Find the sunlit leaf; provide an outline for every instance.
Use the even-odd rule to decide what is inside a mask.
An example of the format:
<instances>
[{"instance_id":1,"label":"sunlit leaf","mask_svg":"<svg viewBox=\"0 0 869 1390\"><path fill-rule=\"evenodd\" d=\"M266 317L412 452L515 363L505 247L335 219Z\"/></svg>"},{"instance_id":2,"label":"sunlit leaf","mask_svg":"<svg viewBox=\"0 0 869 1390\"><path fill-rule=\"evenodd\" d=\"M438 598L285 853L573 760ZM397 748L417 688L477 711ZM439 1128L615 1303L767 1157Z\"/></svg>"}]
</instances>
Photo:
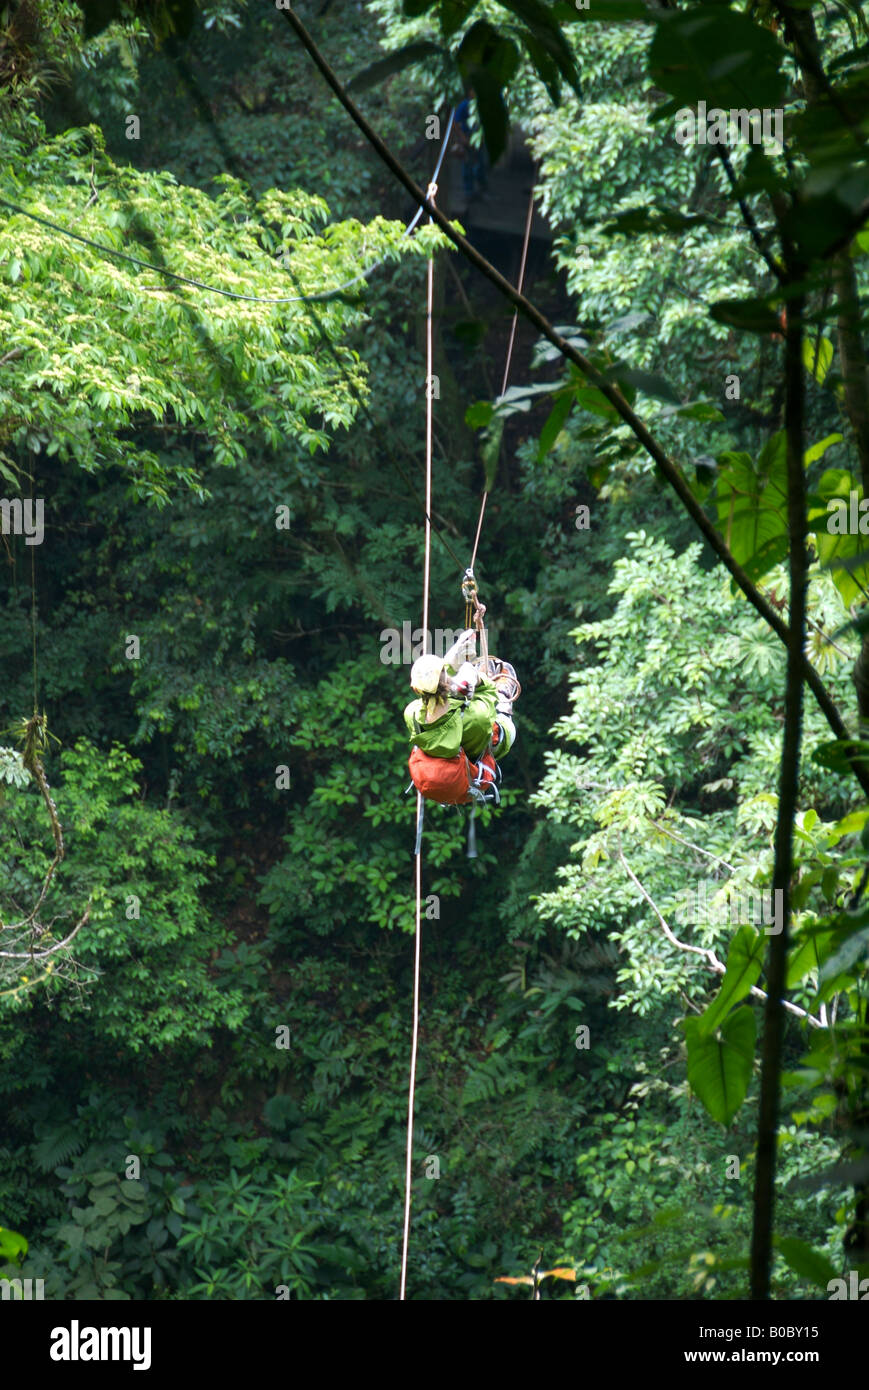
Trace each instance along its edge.
<instances>
[{"instance_id":1,"label":"sunlit leaf","mask_svg":"<svg viewBox=\"0 0 869 1390\"><path fill-rule=\"evenodd\" d=\"M729 1124L743 1103L752 1073L756 1032L755 1018L752 1009L746 1006L738 1009L725 1020L715 1034L706 1036L702 1019L689 1018L682 1021L687 1045L687 1073L690 1086L712 1118L725 1125Z\"/></svg>"},{"instance_id":2,"label":"sunlit leaf","mask_svg":"<svg viewBox=\"0 0 869 1390\"><path fill-rule=\"evenodd\" d=\"M803 1240L792 1236L774 1236L775 1247L792 1270L825 1291L830 1281L837 1277L837 1272L826 1256L816 1251Z\"/></svg>"},{"instance_id":3,"label":"sunlit leaf","mask_svg":"<svg viewBox=\"0 0 869 1390\"><path fill-rule=\"evenodd\" d=\"M759 978L766 949L766 938L750 926L741 926L732 939L727 956L726 969L718 994L699 1019L699 1033L706 1037L712 1033L732 1007L748 994Z\"/></svg>"}]
</instances>

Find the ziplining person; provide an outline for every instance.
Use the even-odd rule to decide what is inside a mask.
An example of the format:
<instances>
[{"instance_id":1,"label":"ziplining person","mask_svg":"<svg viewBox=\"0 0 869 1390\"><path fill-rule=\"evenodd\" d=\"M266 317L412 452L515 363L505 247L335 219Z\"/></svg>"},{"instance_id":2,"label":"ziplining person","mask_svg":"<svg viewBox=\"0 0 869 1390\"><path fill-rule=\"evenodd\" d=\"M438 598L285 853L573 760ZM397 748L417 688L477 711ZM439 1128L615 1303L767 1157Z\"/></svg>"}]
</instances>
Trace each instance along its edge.
<instances>
[{"instance_id":1,"label":"ziplining person","mask_svg":"<svg viewBox=\"0 0 869 1390\"><path fill-rule=\"evenodd\" d=\"M428 799L445 804L467 804L473 802L499 802L500 761L512 747L517 735L511 707L521 688L511 665L483 656L474 664L466 658L475 655L476 631L467 628L442 658L428 652L417 659L410 671L410 684L417 697L405 707L404 717L412 747L409 764L413 785Z\"/></svg>"}]
</instances>

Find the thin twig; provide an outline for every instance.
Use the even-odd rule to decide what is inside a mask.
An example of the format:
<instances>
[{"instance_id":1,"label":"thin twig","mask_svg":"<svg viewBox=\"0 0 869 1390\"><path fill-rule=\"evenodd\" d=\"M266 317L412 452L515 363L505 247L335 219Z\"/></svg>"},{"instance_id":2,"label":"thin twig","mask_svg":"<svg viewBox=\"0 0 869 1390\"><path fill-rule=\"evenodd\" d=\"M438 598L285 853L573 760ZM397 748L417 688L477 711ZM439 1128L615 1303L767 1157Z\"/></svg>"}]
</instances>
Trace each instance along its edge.
<instances>
[{"instance_id":1,"label":"thin twig","mask_svg":"<svg viewBox=\"0 0 869 1390\"><path fill-rule=\"evenodd\" d=\"M56 954L67 946L74 938L82 927L90 920L90 904L70 933L61 941L56 943L47 950L34 952L33 951L19 952L0 951L0 957L12 959L28 959L39 960L46 959Z\"/></svg>"},{"instance_id":2,"label":"thin twig","mask_svg":"<svg viewBox=\"0 0 869 1390\"><path fill-rule=\"evenodd\" d=\"M730 873L735 873L734 867L721 856L714 855L700 846L679 835L671 829L663 825L658 821L654 821L656 828L664 835L674 839L715 862L723 864Z\"/></svg>"},{"instance_id":3,"label":"thin twig","mask_svg":"<svg viewBox=\"0 0 869 1390\"><path fill-rule=\"evenodd\" d=\"M703 957L708 968L720 975L726 974L727 967L717 956L713 948L704 948L680 941L674 934L651 896L629 865L622 851L620 849L618 857L629 877L655 913L666 937L670 943L680 950L697 954ZM813 1027L823 1027L822 1023L805 1010L787 1000L781 1000L783 1007L794 1015L806 1019ZM764 1001L768 1000L768 993L752 985L750 992L752 996Z\"/></svg>"},{"instance_id":4,"label":"thin twig","mask_svg":"<svg viewBox=\"0 0 869 1390\"><path fill-rule=\"evenodd\" d=\"M758 252L766 264L772 275L781 283L784 279L784 268L772 255L762 239L755 219L745 199L738 191L738 181L728 154L722 146L716 146L716 152L730 182L733 193L736 198L746 227Z\"/></svg>"}]
</instances>

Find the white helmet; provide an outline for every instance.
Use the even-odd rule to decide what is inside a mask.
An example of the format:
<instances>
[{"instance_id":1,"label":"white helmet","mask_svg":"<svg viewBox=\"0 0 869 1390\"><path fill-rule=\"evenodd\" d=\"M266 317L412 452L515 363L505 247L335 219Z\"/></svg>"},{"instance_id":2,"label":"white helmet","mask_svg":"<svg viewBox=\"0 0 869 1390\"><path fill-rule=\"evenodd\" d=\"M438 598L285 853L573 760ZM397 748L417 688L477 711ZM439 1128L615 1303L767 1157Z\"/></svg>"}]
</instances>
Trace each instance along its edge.
<instances>
[{"instance_id":1,"label":"white helmet","mask_svg":"<svg viewBox=\"0 0 869 1390\"><path fill-rule=\"evenodd\" d=\"M444 659L428 652L419 657L413 664L410 674L410 683L413 689L421 694L436 694L441 676L444 669Z\"/></svg>"}]
</instances>

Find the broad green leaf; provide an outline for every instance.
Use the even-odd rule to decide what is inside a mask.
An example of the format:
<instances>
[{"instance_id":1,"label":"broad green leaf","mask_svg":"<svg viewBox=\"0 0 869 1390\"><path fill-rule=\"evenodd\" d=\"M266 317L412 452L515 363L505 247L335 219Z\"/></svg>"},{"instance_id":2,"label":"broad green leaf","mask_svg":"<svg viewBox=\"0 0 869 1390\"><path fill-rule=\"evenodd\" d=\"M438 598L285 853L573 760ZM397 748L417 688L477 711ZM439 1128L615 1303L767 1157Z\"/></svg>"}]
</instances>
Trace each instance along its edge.
<instances>
[{"instance_id":1,"label":"broad green leaf","mask_svg":"<svg viewBox=\"0 0 869 1390\"><path fill-rule=\"evenodd\" d=\"M830 569L833 580L845 603L850 604L864 596L869 588L869 556L862 558L867 550L869 529L869 508L861 511L862 489L851 473L842 469L829 469L821 477L817 486L817 494L808 507L809 530L813 531L821 565Z\"/></svg>"},{"instance_id":2,"label":"broad green leaf","mask_svg":"<svg viewBox=\"0 0 869 1390\"><path fill-rule=\"evenodd\" d=\"M707 1037L717 1027L733 1005L745 997L756 983L761 971L766 947L766 938L758 934L752 926L741 926L731 942L727 958L727 966L718 994L698 1020L701 1034Z\"/></svg>"},{"instance_id":3,"label":"broad green leaf","mask_svg":"<svg viewBox=\"0 0 869 1390\"><path fill-rule=\"evenodd\" d=\"M816 971L828 948L832 936L831 932L825 934L813 935L804 939L800 939L790 950L787 964L786 989L790 990L794 988L811 973Z\"/></svg>"},{"instance_id":4,"label":"broad green leaf","mask_svg":"<svg viewBox=\"0 0 869 1390\"><path fill-rule=\"evenodd\" d=\"M520 56L518 47L512 40L503 36L486 20L478 20L465 35L456 56L464 80L474 91L488 155L494 165L505 148L509 121L507 109L502 92L516 72Z\"/></svg>"},{"instance_id":5,"label":"broad green leaf","mask_svg":"<svg viewBox=\"0 0 869 1390\"><path fill-rule=\"evenodd\" d=\"M471 66L463 69L465 80L473 87L475 95L487 153L492 164L496 164L506 147L509 119L507 107L503 96L501 84L483 68Z\"/></svg>"},{"instance_id":6,"label":"broad green leaf","mask_svg":"<svg viewBox=\"0 0 869 1390\"><path fill-rule=\"evenodd\" d=\"M28 1243L25 1237L18 1233L0 1226L0 1263L16 1263L27 1254Z\"/></svg>"},{"instance_id":7,"label":"broad green leaf","mask_svg":"<svg viewBox=\"0 0 869 1390\"><path fill-rule=\"evenodd\" d=\"M656 84L684 104L693 106L702 99L710 112L714 108L778 108L784 103L786 80L781 68L786 52L771 31L745 15L721 6L691 8L683 11L656 13L657 30L649 52L649 68Z\"/></svg>"},{"instance_id":8,"label":"broad green leaf","mask_svg":"<svg viewBox=\"0 0 869 1390\"><path fill-rule=\"evenodd\" d=\"M594 387L581 387L575 393L575 399L580 408L592 414L610 419L617 418L617 412L600 390Z\"/></svg>"},{"instance_id":9,"label":"broad green leaf","mask_svg":"<svg viewBox=\"0 0 869 1390\"><path fill-rule=\"evenodd\" d=\"M537 458L540 463L554 445L569 415L573 405L573 397L571 393L567 392L557 398L550 414L541 431Z\"/></svg>"},{"instance_id":10,"label":"broad green leaf","mask_svg":"<svg viewBox=\"0 0 869 1390\"><path fill-rule=\"evenodd\" d=\"M825 962L820 970L819 983L823 996L827 997L834 992L838 992L847 987L853 974L853 967L862 960L865 966L869 961L869 927L863 927L847 937L838 948ZM833 990L827 989L832 981L835 986Z\"/></svg>"},{"instance_id":11,"label":"broad green leaf","mask_svg":"<svg viewBox=\"0 0 869 1390\"><path fill-rule=\"evenodd\" d=\"M523 40L525 49L546 89L552 103L557 106L559 102L561 86L558 66L542 44L529 33L524 33Z\"/></svg>"},{"instance_id":12,"label":"broad green leaf","mask_svg":"<svg viewBox=\"0 0 869 1390\"><path fill-rule=\"evenodd\" d=\"M645 311L633 311L618 317L607 324L603 336L607 338L614 334L631 332L636 329L652 323L652 315Z\"/></svg>"},{"instance_id":13,"label":"broad green leaf","mask_svg":"<svg viewBox=\"0 0 869 1390\"><path fill-rule=\"evenodd\" d=\"M660 374L633 368L625 368L619 367L606 374L615 377L622 390L625 384L647 395L676 405L680 405L680 398L674 387Z\"/></svg>"},{"instance_id":14,"label":"broad green leaf","mask_svg":"<svg viewBox=\"0 0 869 1390\"><path fill-rule=\"evenodd\" d=\"M389 54L366 68L351 79L347 84L347 91L361 91L380 84L394 74L413 64L444 56L446 51L438 45L426 39L410 44Z\"/></svg>"},{"instance_id":15,"label":"broad green leaf","mask_svg":"<svg viewBox=\"0 0 869 1390\"><path fill-rule=\"evenodd\" d=\"M502 0L504 7L510 11L525 25L537 44L542 46L576 94L581 95L573 52L566 40L557 21L553 15L551 6L542 0Z\"/></svg>"},{"instance_id":16,"label":"broad green leaf","mask_svg":"<svg viewBox=\"0 0 869 1390\"><path fill-rule=\"evenodd\" d=\"M7 482L18 492L20 485L20 478L17 471L13 471L13 468L8 466L3 457L4 456L0 456L0 478Z\"/></svg>"},{"instance_id":17,"label":"broad green leaf","mask_svg":"<svg viewBox=\"0 0 869 1390\"><path fill-rule=\"evenodd\" d=\"M465 422L470 428L477 429L485 427L490 424L494 414L494 405L487 401L479 401L470 405L465 412Z\"/></svg>"},{"instance_id":18,"label":"broad green leaf","mask_svg":"<svg viewBox=\"0 0 869 1390\"><path fill-rule=\"evenodd\" d=\"M745 299L723 299L712 304L709 311L714 320L732 327L764 336L781 333L781 323L779 318L765 300L756 297Z\"/></svg>"},{"instance_id":19,"label":"broad green leaf","mask_svg":"<svg viewBox=\"0 0 869 1390\"><path fill-rule=\"evenodd\" d=\"M791 1269L825 1291L830 1281L837 1277L837 1272L826 1256L814 1250L810 1245L796 1237L788 1236L774 1236L774 1245Z\"/></svg>"},{"instance_id":20,"label":"broad green leaf","mask_svg":"<svg viewBox=\"0 0 869 1390\"><path fill-rule=\"evenodd\" d=\"M747 569L753 578L759 578L776 564L787 551L787 474L785 434L782 430L770 439L762 452L756 468L747 454L728 451L720 456L716 490L718 526L736 560Z\"/></svg>"},{"instance_id":21,"label":"broad green leaf","mask_svg":"<svg viewBox=\"0 0 869 1390\"><path fill-rule=\"evenodd\" d=\"M439 0L439 9L442 32L445 38L449 38L459 30L465 22L476 0Z\"/></svg>"},{"instance_id":22,"label":"broad green leaf","mask_svg":"<svg viewBox=\"0 0 869 1390\"><path fill-rule=\"evenodd\" d=\"M835 824L834 831L837 839L849 834L865 833L866 828L869 823L869 807L864 806L849 813ZM869 758L869 743L864 743L865 756Z\"/></svg>"},{"instance_id":23,"label":"broad green leaf","mask_svg":"<svg viewBox=\"0 0 869 1390\"><path fill-rule=\"evenodd\" d=\"M606 223L602 229L604 235L671 234L679 234L693 227L710 225L708 219L698 214L686 214L674 209L644 206L626 210L616 215L611 222Z\"/></svg>"},{"instance_id":24,"label":"broad green leaf","mask_svg":"<svg viewBox=\"0 0 869 1390\"><path fill-rule=\"evenodd\" d=\"M812 751L812 761L823 767L827 767L842 773L852 774L852 761L858 761L865 769L869 770L869 742L856 739L835 739L820 745ZM851 831L839 829L844 822L840 822L836 828L838 832L832 842Z\"/></svg>"},{"instance_id":25,"label":"broad green leaf","mask_svg":"<svg viewBox=\"0 0 869 1390\"><path fill-rule=\"evenodd\" d=\"M497 414L490 427L481 450L481 455L484 466L485 486L487 493L493 490L505 422L505 418Z\"/></svg>"},{"instance_id":26,"label":"broad green leaf","mask_svg":"<svg viewBox=\"0 0 869 1390\"><path fill-rule=\"evenodd\" d=\"M837 432L826 437L808 449L804 456L804 462L807 467L820 458L835 444L842 442L843 436Z\"/></svg>"},{"instance_id":27,"label":"broad green leaf","mask_svg":"<svg viewBox=\"0 0 869 1390\"><path fill-rule=\"evenodd\" d=\"M741 1007L729 1016L713 1036L705 1036L702 1019L690 1018L683 1021L687 1047L687 1073L690 1086L712 1118L725 1125L729 1124L743 1103L752 1073L756 1032L755 1019L751 1007Z\"/></svg>"},{"instance_id":28,"label":"broad green leaf","mask_svg":"<svg viewBox=\"0 0 869 1390\"><path fill-rule=\"evenodd\" d=\"M676 411L677 418L711 422L723 420L723 415L719 408L707 402L700 401L688 403Z\"/></svg>"},{"instance_id":29,"label":"broad green leaf","mask_svg":"<svg viewBox=\"0 0 869 1390\"><path fill-rule=\"evenodd\" d=\"M534 397L549 394L555 394L564 389L561 382L546 382L535 384L509 387L505 393L497 398L495 404L495 412L506 416L512 413L517 409L524 411L528 410Z\"/></svg>"},{"instance_id":30,"label":"broad green leaf","mask_svg":"<svg viewBox=\"0 0 869 1390\"><path fill-rule=\"evenodd\" d=\"M859 167L842 167L841 144L836 152L836 142L841 139L841 133L834 128L834 140L827 141L823 136L809 156L823 166L812 171L803 183L800 197L781 219L783 233L793 241L808 261L825 257L836 242L847 241L861 228L866 216L859 211L859 203L869 198L869 173ZM802 112L795 118L793 130L798 131L804 150L808 151L810 142L817 136L817 112ZM858 205L853 204L856 194Z\"/></svg>"},{"instance_id":31,"label":"broad green leaf","mask_svg":"<svg viewBox=\"0 0 869 1390\"><path fill-rule=\"evenodd\" d=\"M823 383L833 359L834 351L832 343L828 338L822 337L817 345L817 354L815 339L803 338L803 359L806 369L815 379L819 385Z\"/></svg>"}]
</instances>

